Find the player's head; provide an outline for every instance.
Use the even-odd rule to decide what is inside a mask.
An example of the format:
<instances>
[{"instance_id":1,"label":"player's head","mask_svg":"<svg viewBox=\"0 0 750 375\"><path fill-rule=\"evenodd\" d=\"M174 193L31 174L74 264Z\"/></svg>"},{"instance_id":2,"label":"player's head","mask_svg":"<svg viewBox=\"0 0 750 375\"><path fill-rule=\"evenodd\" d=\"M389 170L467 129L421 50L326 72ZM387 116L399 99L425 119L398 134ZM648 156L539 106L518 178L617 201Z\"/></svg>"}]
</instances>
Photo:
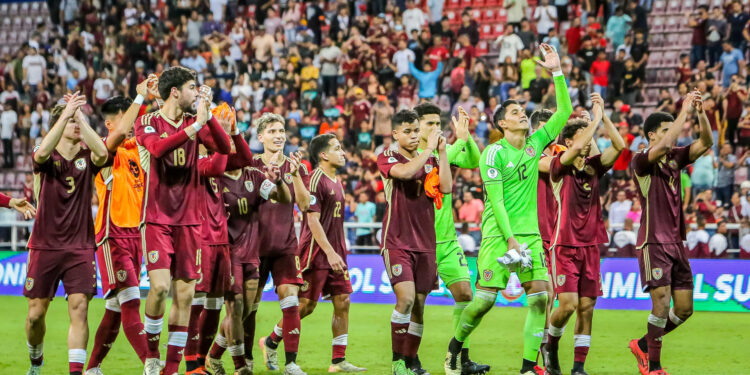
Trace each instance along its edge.
<instances>
[{"instance_id":1,"label":"player's head","mask_svg":"<svg viewBox=\"0 0 750 375\"><path fill-rule=\"evenodd\" d=\"M529 122L533 133L541 127L545 125L546 123L551 117L553 113L551 110L545 109L538 109L533 112L529 118Z\"/></svg>"},{"instance_id":2,"label":"player's head","mask_svg":"<svg viewBox=\"0 0 750 375\"><path fill-rule=\"evenodd\" d=\"M497 111L496 110L493 116L493 124L504 134L509 131L516 131L520 130L527 131L529 123L524 107L517 101L513 100L506 100Z\"/></svg>"},{"instance_id":3,"label":"player's head","mask_svg":"<svg viewBox=\"0 0 750 375\"><path fill-rule=\"evenodd\" d=\"M664 112L654 112L647 117L644 124L644 132L648 139L650 144L654 144L660 141L665 135L675 119L671 114Z\"/></svg>"},{"instance_id":4,"label":"player's head","mask_svg":"<svg viewBox=\"0 0 750 375\"><path fill-rule=\"evenodd\" d=\"M568 148L572 147L575 141L584 136L584 129L588 126L588 122L583 119L577 118L568 121L566 125L561 132L561 138L562 140ZM588 156L591 148L588 141L581 151L580 156L584 157Z\"/></svg>"},{"instance_id":5,"label":"player's head","mask_svg":"<svg viewBox=\"0 0 750 375\"><path fill-rule=\"evenodd\" d=\"M104 117L105 125L108 130L112 130L118 123L132 103L130 99L124 96L116 96L107 100L102 106L101 111Z\"/></svg>"},{"instance_id":6,"label":"player's head","mask_svg":"<svg viewBox=\"0 0 750 375\"><path fill-rule=\"evenodd\" d=\"M346 163L344 150L335 135L331 133L317 135L311 141L309 147L309 154L313 165L318 165L322 163L327 163L338 169L344 167Z\"/></svg>"},{"instance_id":7,"label":"player's head","mask_svg":"<svg viewBox=\"0 0 750 375\"><path fill-rule=\"evenodd\" d=\"M418 148L420 136L420 132L419 117L415 111L406 109L398 112L392 117L392 133L393 137L398 143L400 147L410 152L414 151Z\"/></svg>"},{"instance_id":8,"label":"player's head","mask_svg":"<svg viewBox=\"0 0 750 375\"><path fill-rule=\"evenodd\" d=\"M286 140L285 122L283 117L277 114L271 113L265 113L255 121L254 125L257 129L258 140L264 145L264 152L274 153L280 150L284 147Z\"/></svg>"},{"instance_id":9,"label":"player's head","mask_svg":"<svg viewBox=\"0 0 750 375\"><path fill-rule=\"evenodd\" d=\"M166 102L175 101L180 108L184 111L191 111L193 104L198 97L199 93L196 81L196 73L190 69L178 66L165 69L159 77L158 86L158 90L161 97Z\"/></svg>"},{"instance_id":10,"label":"player's head","mask_svg":"<svg viewBox=\"0 0 750 375\"><path fill-rule=\"evenodd\" d=\"M417 114L419 118L420 132L420 136L421 140L426 141L431 131L435 130L439 131L442 130L441 123L441 119L440 115L441 111L439 107L433 103L429 102L422 102L413 109Z\"/></svg>"},{"instance_id":11,"label":"player's head","mask_svg":"<svg viewBox=\"0 0 750 375\"><path fill-rule=\"evenodd\" d=\"M76 116L72 116L67 122L64 129L62 137L72 142L77 142L81 140L80 129L76 120ZM53 125L59 120L67 104L57 104L50 112L49 123Z\"/></svg>"}]
</instances>

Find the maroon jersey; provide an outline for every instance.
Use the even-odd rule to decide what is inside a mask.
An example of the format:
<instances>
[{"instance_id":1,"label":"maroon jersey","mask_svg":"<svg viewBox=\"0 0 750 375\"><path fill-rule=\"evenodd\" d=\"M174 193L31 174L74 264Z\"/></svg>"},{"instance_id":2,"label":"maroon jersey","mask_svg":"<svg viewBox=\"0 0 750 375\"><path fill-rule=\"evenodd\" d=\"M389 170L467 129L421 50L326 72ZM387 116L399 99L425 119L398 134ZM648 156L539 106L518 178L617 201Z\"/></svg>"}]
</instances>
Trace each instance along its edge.
<instances>
[{"instance_id":1,"label":"maroon jersey","mask_svg":"<svg viewBox=\"0 0 750 375\"><path fill-rule=\"evenodd\" d=\"M210 156L199 155L198 166L202 187L203 195L200 200L204 202L203 221L201 229L202 237L201 239L203 244L212 245L219 245L228 244L227 225L227 214L223 197L219 184L219 177L223 174L226 164L226 155L218 154L214 154ZM223 159L217 173L211 169L215 169L209 165L216 159Z\"/></svg>"},{"instance_id":2,"label":"maroon jersey","mask_svg":"<svg viewBox=\"0 0 750 375\"><path fill-rule=\"evenodd\" d=\"M554 197L550 180L549 173L539 172L539 179L537 196L538 206L538 212L539 230L543 241L547 242L551 242L553 238L554 230L557 218L557 202Z\"/></svg>"},{"instance_id":3,"label":"maroon jersey","mask_svg":"<svg viewBox=\"0 0 750 375\"><path fill-rule=\"evenodd\" d=\"M599 195L599 180L609 169L601 164L601 154L586 158L582 170L577 170L574 165L563 165L560 160L565 151L553 158L550 167L550 178L559 210L553 240L553 244L574 247L581 247L602 244L608 242L607 232L602 218L601 205Z\"/></svg>"},{"instance_id":4,"label":"maroon jersey","mask_svg":"<svg viewBox=\"0 0 750 375\"><path fill-rule=\"evenodd\" d=\"M260 231L258 237L254 239L260 248L260 256L292 254L297 254L298 243L294 226L294 203L285 204L281 204L273 200L269 200L260 203L259 215L264 219L259 223ZM291 164L286 158L279 167L282 178L290 191L293 203L296 199L292 183L292 175L290 172ZM261 155L254 155L251 167L264 171L268 168L262 159ZM309 174L307 169L304 165L300 165L300 175L304 183L307 185L309 181Z\"/></svg>"},{"instance_id":5,"label":"maroon jersey","mask_svg":"<svg viewBox=\"0 0 750 375\"><path fill-rule=\"evenodd\" d=\"M340 181L332 179L324 173L320 168L314 170L311 176L309 187L310 195L310 205L308 212L320 213L319 221L329 242L337 254L345 261L347 253L343 226L344 222L343 214L345 198L344 190ZM331 269L330 265L324 252L314 239L307 220L307 215L305 215L301 231L299 248L302 270L311 269Z\"/></svg>"},{"instance_id":6,"label":"maroon jersey","mask_svg":"<svg viewBox=\"0 0 750 375\"><path fill-rule=\"evenodd\" d=\"M382 237L382 246L386 249L397 249L418 252L434 252L436 248L436 237L434 225L435 217L433 199L426 196L423 185L426 175L434 168L438 166L437 157L431 156L423 167L409 180L401 180L390 177L390 170L394 165L408 163L410 160L397 151L387 150L378 155L378 168L383 179L387 205L385 214L383 218Z\"/></svg>"},{"instance_id":7,"label":"maroon jersey","mask_svg":"<svg viewBox=\"0 0 750 375\"><path fill-rule=\"evenodd\" d=\"M690 163L689 156L689 146L675 147L665 155L662 159L652 163L648 159L648 148L635 154L631 162L631 166L634 172L638 189L638 195L643 207L643 213L641 217L637 243L637 247L640 248L647 243L657 243L661 244L680 243L685 239L685 220L682 207L680 171Z\"/></svg>"},{"instance_id":8,"label":"maroon jersey","mask_svg":"<svg viewBox=\"0 0 750 375\"><path fill-rule=\"evenodd\" d=\"M38 203L37 213L28 248L38 250L58 250L95 249L94 225L91 207L91 201L93 194L93 182L94 178L101 168L94 165L91 159L91 150L82 148L75 156L68 160L54 150L44 163L39 164L34 160L33 168L34 172L34 187L36 199Z\"/></svg>"},{"instance_id":9,"label":"maroon jersey","mask_svg":"<svg viewBox=\"0 0 750 375\"><path fill-rule=\"evenodd\" d=\"M259 212L260 205L268 198L275 185L258 169L248 167L243 169L241 174L235 178L226 174L220 178L219 185L229 214L227 224L229 240L233 257L241 263L247 263L259 265L259 250L261 243L257 241L260 217Z\"/></svg>"},{"instance_id":10,"label":"maroon jersey","mask_svg":"<svg viewBox=\"0 0 750 375\"><path fill-rule=\"evenodd\" d=\"M217 127L223 132L213 116L209 121L193 139L188 138L184 129L196 123L196 115L184 113L182 119L176 123L164 116L160 110L140 117L135 122L135 133L139 148L141 166L147 177L146 182L147 189L143 201L143 222L171 225L202 225L201 215L203 208L201 186L197 167L199 142L210 147L214 144L215 132L208 128ZM228 142L228 137L224 140L215 139L215 143ZM168 146L163 141L173 141ZM221 150L228 154L228 148Z\"/></svg>"}]
</instances>

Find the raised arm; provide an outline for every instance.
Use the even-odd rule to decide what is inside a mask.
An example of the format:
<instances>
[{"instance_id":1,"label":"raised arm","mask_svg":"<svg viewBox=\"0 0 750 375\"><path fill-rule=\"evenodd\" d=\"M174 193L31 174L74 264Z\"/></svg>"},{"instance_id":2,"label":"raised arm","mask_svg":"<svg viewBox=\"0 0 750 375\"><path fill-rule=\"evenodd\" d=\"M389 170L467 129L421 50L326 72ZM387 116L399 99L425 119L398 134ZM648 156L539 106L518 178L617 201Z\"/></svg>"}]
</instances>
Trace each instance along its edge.
<instances>
[{"instance_id":1,"label":"raised arm","mask_svg":"<svg viewBox=\"0 0 750 375\"><path fill-rule=\"evenodd\" d=\"M303 173L307 174L306 169L302 171L305 167L301 162L301 156L297 153L292 153L289 158L291 165L290 173L292 174L292 182L295 195L295 202L301 211L305 213L308 209L310 204L310 194L306 186L306 181L303 180L302 175Z\"/></svg>"},{"instance_id":2,"label":"raised arm","mask_svg":"<svg viewBox=\"0 0 750 375\"><path fill-rule=\"evenodd\" d=\"M626 145L619 132L607 115L603 115L602 120L603 118L604 127L610 138L611 142L611 146L604 150L601 157L602 166L608 167L612 166L619 157Z\"/></svg>"},{"instance_id":3,"label":"raised arm","mask_svg":"<svg viewBox=\"0 0 750 375\"><path fill-rule=\"evenodd\" d=\"M465 169L473 169L478 167L481 153L474 139L472 138L468 128L470 119L463 108L459 106L459 120L453 117L452 121L457 139L453 145L446 145L446 152L449 163Z\"/></svg>"},{"instance_id":4,"label":"raised arm","mask_svg":"<svg viewBox=\"0 0 750 375\"><path fill-rule=\"evenodd\" d=\"M199 175L203 177L218 177L222 176L227 168L226 169L228 157L226 154L215 153L209 156L201 156L198 161L198 167Z\"/></svg>"},{"instance_id":5,"label":"raised arm","mask_svg":"<svg viewBox=\"0 0 750 375\"><path fill-rule=\"evenodd\" d=\"M267 169L266 173L266 177L275 184L275 187L271 190L269 194L269 198L275 200L280 203L285 204L293 203L290 190L284 182L281 175L280 171L278 167L272 167Z\"/></svg>"},{"instance_id":6,"label":"raised arm","mask_svg":"<svg viewBox=\"0 0 750 375\"><path fill-rule=\"evenodd\" d=\"M62 136L67 123L71 119L72 119L78 109L86 103L86 97L75 92L76 93L71 94L64 110L58 119L47 134L43 139L35 152L33 157L35 162L38 164L42 164L49 159L51 154L59 142Z\"/></svg>"},{"instance_id":7,"label":"raised arm","mask_svg":"<svg viewBox=\"0 0 750 375\"><path fill-rule=\"evenodd\" d=\"M653 163L660 159L670 151L677 140L685 122L689 112L694 105L694 101L700 96L700 92L691 92L686 95L681 111L660 142L657 142L650 147L648 151L648 159L649 163ZM710 136L710 126L709 128L709 138ZM693 155L691 146L691 155ZM696 158L701 154L700 152ZM696 159L690 159L694 161Z\"/></svg>"},{"instance_id":8,"label":"raised arm","mask_svg":"<svg viewBox=\"0 0 750 375\"><path fill-rule=\"evenodd\" d=\"M209 112L209 119L207 120L208 130L199 131L198 134L200 140L202 144L211 149L223 154L229 154L231 151L231 144L228 136L215 117Z\"/></svg>"},{"instance_id":9,"label":"raised arm","mask_svg":"<svg viewBox=\"0 0 750 375\"><path fill-rule=\"evenodd\" d=\"M693 162L713 146L713 139L709 121L705 111L703 110L701 97L697 97L693 104L699 119L700 133L699 139L692 143L689 150L689 158L691 164Z\"/></svg>"},{"instance_id":10,"label":"raised arm","mask_svg":"<svg viewBox=\"0 0 750 375\"><path fill-rule=\"evenodd\" d=\"M109 152L105 144L96 132L91 128L85 115L79 110L74 114L79 127L82 140L88 147L91 151L91 160L95 166L99 167L105 164L109 157Z\"/></svg>"},{"instance_id":11,"label":"raised arm","mask_svg":"<svg viewBox=\"0 0 750 375\"><path fill-rule=\"evenodd\" d=\"M184 129L165 138L160 138L155 129L150 124L152 116L151 113L137 118L135 126L136 139L139 145L144 146L154 158L160 158L186 142L189 138L194 137L197 132L195 124Z\"/></svg>"},{"instance_id":12,"label":"raised arm","mask_svg":"<svg viewBox=\"0 0 750 375\"><path fill-rule=\"evenodd\" d=\"M557 107L555 112L544 126L532 136L543 137L542 142L546 145L556 139L572 113L572 106L566 82L560 66L559 56L555 50L549 44L542 44L540 47L544 54L544 61L535 60L536 63L551 72L553 76Z\"/></svg>"},{"instance_id":13,"label":"raised arm","mask_svg":"<svg viewBox=\"0 0 750 375\"><path fill-rule=\"evenodd\" d=\"M600 95L596 93L592 93L591 98L594 105L592 111L595 119L589 121L588 125L584 129L582 134L574 140L572 145L560 157L560 161L562 165L571 165L580 154L584 147L591 142L603 115L603 100ZM550 124L548 122L542 129L546 128Z\"/></svg>"},{"instance_id":14,"label":"raised arm","mask_svg":"<svg viewBox=\"0 0 750 375\"><path fill-rule=\"evenodd\" d=\"M433 130L431 134L428 137L427 147L416 157L412 159L407 163L399 163L392 166L388 174L391 177L402 180L410 180L414 178L415 174L421 170L427 161L433 154L438 145L438 141L441 133L439 130ZM447 160L447 155L445 157Z\"/></svg>"},{"instance_id":15,"label":"raised arm","mask_svg":"<svg viewBox=\"0 0 750 375\"><path fill-rule=\"evenodd\" d=\"M452 191L452 176L450 167L450 163L447 156L446 151L446 141L444 137L440 135L438 143L438 153L439 167L438 172L440 184L440 191L444 194L450 194Z\"/></svg>"},{"instance_id":16,"label":"raised arm","mask_svg":"<svg viewBox=\"0 0 750 375\"><path fill-rule=\"evenodd\" d=\"M156 82L156 76L150 74L147 79L138 84L136 88L137 96L120 120L118 124L109 132L105 143L108 150L114 153L134 127L135 121L138 116L142 105L145 99L148 95L148 86Z\"/></svg>"}]
</instances>

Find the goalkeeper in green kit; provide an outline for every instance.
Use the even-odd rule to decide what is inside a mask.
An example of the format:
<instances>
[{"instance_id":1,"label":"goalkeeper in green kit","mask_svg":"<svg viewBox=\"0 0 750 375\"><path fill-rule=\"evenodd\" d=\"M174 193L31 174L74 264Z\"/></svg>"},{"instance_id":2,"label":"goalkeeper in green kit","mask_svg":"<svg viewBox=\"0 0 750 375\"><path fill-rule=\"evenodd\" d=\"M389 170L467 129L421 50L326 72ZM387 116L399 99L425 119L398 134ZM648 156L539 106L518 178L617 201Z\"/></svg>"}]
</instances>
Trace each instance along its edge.
<instances>
[{"instance_id":1,"label":"goalkeeper in green kit","mask_svg":"<svg viewBox=\"0 0 750 375\"><path fill-rule=\"evenodd\" d=\"M468 266L463 250L458 244L452 208L453 204L451 194L445 194L442 199L442 209L435 208L436 256L438 274L450 291L455 303L453 318L454 329L464 309L471 301L473 292L471 287ZM464 109L460 107L458 119L452 118L456 139L454 144L446 146L447 157L450 165L460 168L473 169L479 167L480 151L470 134L469 129L470 118ZM430 102L424 102L413 108L419 117L421 131L420 135L419 152L426 148L428 136L433 130L441 132L442 128L440 107ZM462 356L463 374L483 374L489 371L489 366L472 362L468 355L469 342L465 342L463 347ZM412 313L412 326L422 327L422 318ZM416 367L411 369L419 375L421 367L417 360Z\"/></svg>"},{"instance_id":2,"label":"goalkeeper in green kit","mask_svg":"<svg viewBox=\"0 0 750 375\"><path fill-rule=\"evenodd\" d=\"M535 62L552 73L555 87L557 110L545 125L529 137L529 124L524 107L513 101L506 101L494 114L493 123L503 134L503 138L485 149L480 158L480 170L485 192L485 206L482 225L482 239L477 262L477 288L474 299L463 311L445 361L445 373L452 375L461 375L461 348L468 337L495 303L498 291L506 288L511 272L516 272L527 296L528 312L524 328L524 343L522 375L544 375L544 370L535 363L543 334L548 296L546 291L548 276L538 224L537 205L538 164L543 151L558 135L572 113L571 103L557 53L549 44L540 45L545 60Z\"/></svg>"}]
</instances>

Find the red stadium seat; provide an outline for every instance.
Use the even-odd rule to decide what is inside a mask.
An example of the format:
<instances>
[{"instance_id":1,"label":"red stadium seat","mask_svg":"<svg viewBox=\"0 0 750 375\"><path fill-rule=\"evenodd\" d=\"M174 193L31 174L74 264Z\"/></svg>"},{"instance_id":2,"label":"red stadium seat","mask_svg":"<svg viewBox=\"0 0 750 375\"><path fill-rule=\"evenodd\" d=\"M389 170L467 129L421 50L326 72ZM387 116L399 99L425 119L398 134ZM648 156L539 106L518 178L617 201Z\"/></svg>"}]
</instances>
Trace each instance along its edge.
<instances>
[{"instance_id":1,"label":"red stadium seat","mask_svg":"<svg viewBox=\"0 0 750 375\"><path fill-rule=\"evenodd\" d=\"M503 34L504 26L504 24L502 23L496 23L493 29L494 29L493 33L494 37L497 37Z\"/></svg>"},{"instance_id":2,"label":"red stadium seat","mask_svg":"<svg viewBox=\"0 0 750 375\"><path fill-rule=\"evenodd\" d=\"M667 11L670 13L677 13L679 12L681 8L681 4L682 4L680 0L669 0Z\"/></svg>"},{"instance_id":3,"label":"red stadium seat","mask_svg":"<svg viewBox=\"0 0 750 375\"><path fill-rule=\"evenodd\" d=\"M460 7L461 8L463 9L464 8L472 7L472 0L461 0Z\"/></svg>"},{"instance_id":4,"label":"red stadium seat","mask_svg":"<svg viewBox=\"0 0 750 375\"><path fill-rule=\"evenodd\" d=\"M496 16L497 14L494 9L488 9L484 11L482 18L483 21L488 22L493 22L496 20Z\"/></svg>"},{"instance_id":5,"label":"red stadium seat","mask_svg":"<svg viewBox=\"0 0 750 375\"><path fill-rule=\"evenodd\" d=\"M483 39L491 38L493 35L492 31L493 29L491 25L489 24L484 24L482 25L481 25L479 30L480 38Z\"/></svg>"},{"instance_id":6,"label":"red stadium seat","mask_svg":"<svg viewBox=\"0 0 750 375\"><path fill-rule=\"evenodd\" d=\"M497 6L501 4L501 1L499 0L485 0L485 6L488 7Z\"/></svg>"},{"instance_id":7,"label":"red stadium seat","mask_svg":"<svg viewBox=\"0 0 750 375\"><path fill-rule=\"evenodd\" d=\"M446 13L445 11L445 16L447 16L449 20L449 23L454 24L459 24L460 22L460 16L457 15L455 11L447 11Z\"/></svg>"},{"instance_id":8,"label":"red stadium seat","mask_svg":"<svg viewBox=\"0 0 750 375\"><path fill-rule=\"evenodd\" d=\"M682 1L681 12L683 13L687 12L691 12L694 10L695 6L695 1L693 0L684 0Z\"/></svg>"},{"instance_id":9,"label":"red stadium seat","mask_svg":"<svg viewBox=\"0 0 750 375\"><path fill-rule=\"evenodd\" d=\"M504 23L507 22L507 10L503 8L502 8L498 10L498 12L497 21L500 22Z\"/></svg>"},{"instance_id":10,"label":"red stadium seat","mask_svg":"<svg viewBox=\"0 0 750 375\"><path fill-rule=\"evenodd\" d=\"M480 9L486 6L485 1L486 0L474 0L472 1L472 5L474 8L478 8Z\"/></svg>"},{"instance_id":11,"label":"red stadium seat","mask_svg":"<svg viewBox=\"0 0 750 375\"><path fill-rule=\"evenodd\" d=\"M445 4L445 8L448 9L456 9L460 8L461 1L459 0L448 0L447 4Z\"/></svg>"},{"instance_id":12,"label":"red stadium seat","mask_svg":"<svg viewBox=\"0 0 750 375\"><path fill-rule=\"evenodd\" d=\"M25 181L25 172L20 172L16 174L16 180L14 188L19 189L23 189L23 188Z\"/></svg>"},{"instance_id":13,"label":"red stadium seat","mask_svg":"<svg viewBox=\"0 0 750 375\"><path fill-rule=\"evenodd\" d=\"M473 9L470 14L473 20L481 20L482 16L482 14L481 10L477 9Z\"/></svg>"},{"instance_id":14,"label":"red stadium seat","mask_svg":"<svg viewBox=\"0 0 750 375\"><path fill-rule=\"evenodd\" d=\"M488 43L485 41L480 41L477 46L476 51L479 56L483 56L487 54L488 52Z\"/></svg>"}]
</instances>

